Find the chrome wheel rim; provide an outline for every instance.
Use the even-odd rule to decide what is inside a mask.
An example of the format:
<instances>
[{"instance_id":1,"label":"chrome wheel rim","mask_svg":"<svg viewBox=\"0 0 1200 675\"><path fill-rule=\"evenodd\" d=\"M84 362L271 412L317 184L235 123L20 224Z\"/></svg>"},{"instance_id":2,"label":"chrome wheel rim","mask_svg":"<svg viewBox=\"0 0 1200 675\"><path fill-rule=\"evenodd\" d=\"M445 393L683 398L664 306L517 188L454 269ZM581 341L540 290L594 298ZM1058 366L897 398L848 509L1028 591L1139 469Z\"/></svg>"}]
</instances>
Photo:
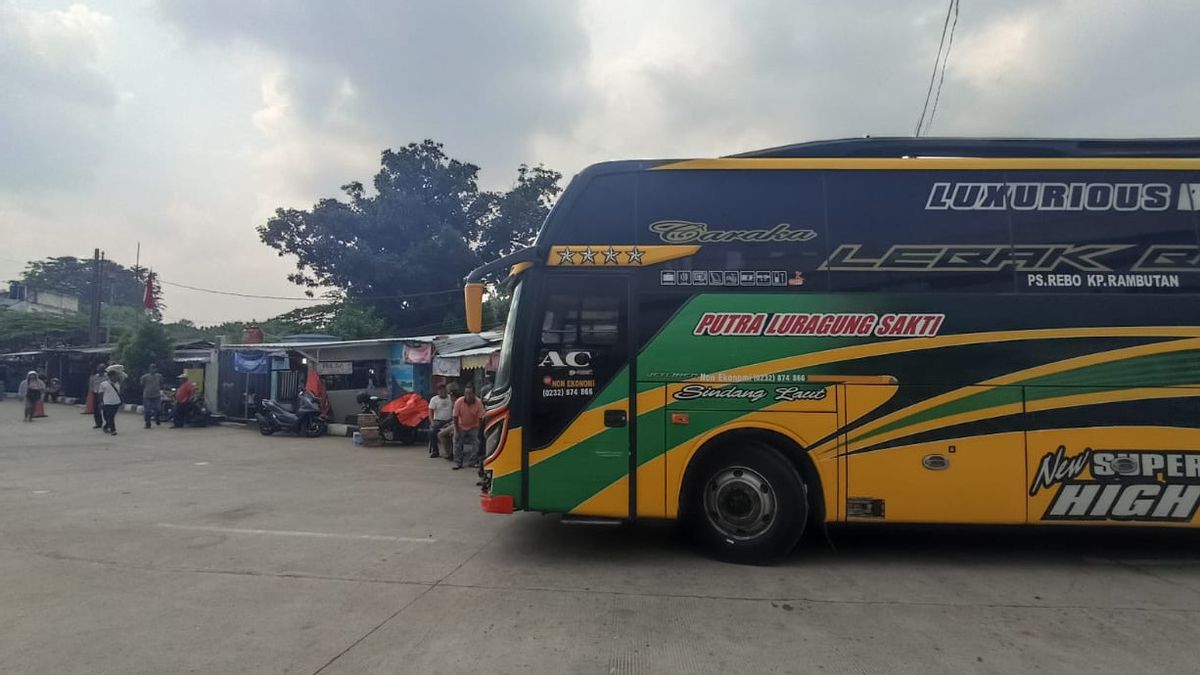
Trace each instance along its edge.
<instances>
[{"instance_id":1,"label":"chrome wheel rim","mask_svg":"<svg viewBox=\"0 0 1200 675\"><path fill-rule=\"evenodd\" d=\"M761 536L770 529L776 519L777 503L774 489L762 475L750 468L737 466L725 468L713 476L705 486L704 503L705 511L711 525L726 538L741 541L751 540Z\"/></svg>"}]
</instances>

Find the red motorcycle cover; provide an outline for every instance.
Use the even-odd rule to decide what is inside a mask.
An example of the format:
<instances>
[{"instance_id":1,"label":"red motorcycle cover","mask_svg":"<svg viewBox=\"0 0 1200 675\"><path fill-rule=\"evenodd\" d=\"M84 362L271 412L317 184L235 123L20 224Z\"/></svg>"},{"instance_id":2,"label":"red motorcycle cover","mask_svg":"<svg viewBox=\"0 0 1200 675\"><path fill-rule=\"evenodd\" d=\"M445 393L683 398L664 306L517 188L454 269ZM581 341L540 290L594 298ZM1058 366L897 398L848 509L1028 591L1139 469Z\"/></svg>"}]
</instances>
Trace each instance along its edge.
<instances>
[{"instance_id":1,"label":"red motorcycle cover","mask_svg":"<svg viewBox=\"0 0 1200 675\"><path fill-rule=\"evenodd\" d=\"M381 413L389 413L394 414L400 424L411 427L416 427L423 421L428 418L428 404L420 394L412 392L400 396L387 402L380 407Z\"/></svg>"}]
</instances>

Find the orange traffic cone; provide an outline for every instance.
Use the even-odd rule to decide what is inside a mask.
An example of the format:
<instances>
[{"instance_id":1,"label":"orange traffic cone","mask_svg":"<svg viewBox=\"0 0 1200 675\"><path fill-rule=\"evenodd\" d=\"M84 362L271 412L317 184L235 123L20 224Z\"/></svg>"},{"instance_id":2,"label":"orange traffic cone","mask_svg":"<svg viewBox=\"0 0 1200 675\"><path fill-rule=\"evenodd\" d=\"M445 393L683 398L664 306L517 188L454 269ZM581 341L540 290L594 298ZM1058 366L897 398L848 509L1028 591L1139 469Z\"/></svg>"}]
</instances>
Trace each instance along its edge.
<instances>
[{"instance_id":1,"label":"orange traffic cone","mask_svg":"<svg viewBox=\"0 0 1200 675\"><path fill-rule=\"evenodd\" d=\"M85 408L82 414L90 415L94 414L95 410L95 402L94 393L89 390L86 397Z\"/></svg>"},{"instance_id":2,"label":"orange traffic cone","mask_svg":"<svg viewBox=\"0 0 1200 675\"><path fill-rule=\"evenodd\" d=\"M44 404L42 400L38 399L35 405L35 411L34 418L41 418L47 416L44 409Z\"/></svg>"}]
</instances>

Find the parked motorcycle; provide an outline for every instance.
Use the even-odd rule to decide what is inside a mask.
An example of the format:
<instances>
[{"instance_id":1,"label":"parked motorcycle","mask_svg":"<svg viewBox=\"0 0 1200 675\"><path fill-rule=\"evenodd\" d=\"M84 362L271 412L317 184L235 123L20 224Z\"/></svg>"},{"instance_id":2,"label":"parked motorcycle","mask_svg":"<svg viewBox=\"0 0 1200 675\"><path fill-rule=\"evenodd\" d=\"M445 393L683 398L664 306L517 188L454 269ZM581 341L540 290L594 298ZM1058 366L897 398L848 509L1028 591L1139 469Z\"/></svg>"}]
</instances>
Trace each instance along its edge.
<instances>
[{"instance_id":1,"label":"parked motorcycle","mask_svg":"<svg viewBox=\"0 0 1200 675\"><path fill-rule=\"evenodd\" d=\"M357 397L362 412L376 415L381 438L386 442L395 442L407 445L415 444L420 440L419 433L428 414L428 405L420 395L415 393L406 393L385 403L381 397L364 392Z\"/></svg>"},{"instance_id":2,"label":"parked motorcycle","mask_svg":"<svg viewBox=\"0 0 1200 675\"><path fill-rule=\"evenodd\" d=\"M319 399L309 391L300 391L293 409L271 399L262 399L259 412L255 413L261 435L270 435L282 430L303 435L310 438L319 437L327 432L328 426L321 414L321 407Z\"/></svg>"},{"instance_id":3,"label":"parked motorcycle","mask_svg":"<svg viewBox=\"0 0 1200 675\"><path fill-rule=\"evenodd\" d=\"M202 398L197 398L184 412L184 417L178 421L180 426L197 427L203 427L220 424L225 419L224 415L215 414L210 411ZM178 406L175 400L176 388L164 389L164 396L160 404L157 422L161 422L176 423L176 410Z\"/></svg>"}]
</instances>

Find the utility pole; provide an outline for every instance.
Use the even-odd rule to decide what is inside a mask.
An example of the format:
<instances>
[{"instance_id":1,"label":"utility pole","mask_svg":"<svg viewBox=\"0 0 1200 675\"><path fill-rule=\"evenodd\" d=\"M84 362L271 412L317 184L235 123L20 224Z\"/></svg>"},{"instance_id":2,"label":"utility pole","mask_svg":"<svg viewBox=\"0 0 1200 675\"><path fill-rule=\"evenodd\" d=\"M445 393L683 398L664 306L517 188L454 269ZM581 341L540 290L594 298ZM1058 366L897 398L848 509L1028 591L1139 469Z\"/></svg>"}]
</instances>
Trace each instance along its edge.
<instances>
[{"instance_id":1,"label":"utility pole","mask_svg":"<svg viewBox=\"0 0 1200 675\"><path fill-rule=\"evenodd\" d=\"M113 275L108 286L109 296L110 296L108 305L110 309L115 306L115 296L116 276ZM109 314L105 319L105 344L111 344L111 310ZM102 261L104 260L102 252Z\"/></svg>"},{"instance_id":2,"label":"utility pole","mask_svg":"<svg viewBox=\"0 0 1200 675\"><path fill-rule=\"evenodd\" d=\"M92 347L99 346L100 303L102 279L102 273L101 269L102 261L100 249L96 248L94 254L93 282L92 287L93 291L91 300L89 330L89 342Z\"/></svg>"}]
</instances>

